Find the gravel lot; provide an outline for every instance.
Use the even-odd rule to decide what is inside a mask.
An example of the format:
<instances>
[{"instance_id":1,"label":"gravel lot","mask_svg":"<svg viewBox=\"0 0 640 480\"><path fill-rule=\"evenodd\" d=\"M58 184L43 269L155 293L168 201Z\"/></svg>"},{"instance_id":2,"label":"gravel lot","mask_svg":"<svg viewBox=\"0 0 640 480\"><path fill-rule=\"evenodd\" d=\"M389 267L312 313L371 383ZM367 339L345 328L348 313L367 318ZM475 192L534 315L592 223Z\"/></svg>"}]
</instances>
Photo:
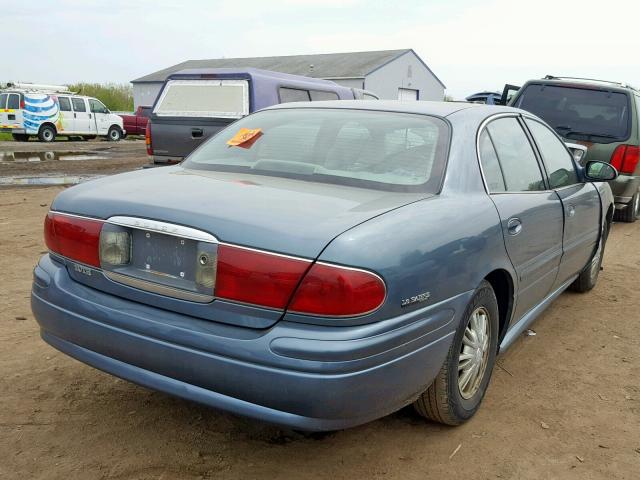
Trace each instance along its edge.
<instances>
[{"instance_id":1,"label":"gravel lot","mask_svg":"<svg viewBox=\"0 0 640 480\"><path fill-rule=\"evenodd\" d=\"M640 467L640 224L616 224L611 233L598 286L587 295L564 293L533 326L538 335L521 338L500 360L484 403L477 416L462 427L450 428L424 422L409 408L361 427L324 435L307 436L232 416L139 387L95 370L57 352L42 341L28 304L32 269L45 249L42 239L42 220L54 196L65 187L4 187L0 189L0 271L4 272L0 292L0 399L0 478L59 479L201 479L205 478L390 479L462 478L487 479L638 479ZM115 148L119 152L106 161L44 161L24 166L0 164L0 175L70 172L107 173L138 167L146 162L143 142L127 141L114 144L103 142L58 142L55 147Z\"/></svg>"}]
</instances>

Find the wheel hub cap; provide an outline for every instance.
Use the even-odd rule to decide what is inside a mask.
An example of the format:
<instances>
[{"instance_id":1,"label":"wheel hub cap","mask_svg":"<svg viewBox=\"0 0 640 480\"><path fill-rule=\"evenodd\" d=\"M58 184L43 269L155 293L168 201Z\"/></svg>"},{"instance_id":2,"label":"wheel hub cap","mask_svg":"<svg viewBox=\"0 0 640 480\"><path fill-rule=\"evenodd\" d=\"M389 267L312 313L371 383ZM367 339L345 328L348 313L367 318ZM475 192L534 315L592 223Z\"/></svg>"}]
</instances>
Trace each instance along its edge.
<instances>
[{"instance_id":1,"label":"wheel hub cap","mask_svg":"<svg viewBox=\"0 0 640 480\"><path fill-rule=\"evenodd\" d=\"M485 373L489 355L489 345L490 333L489 312L483 307L478 307L471 315L468 323L465 329L461 350L459 355L458 372L458 384L460 393L463 398L468 399L475 395L479 388Z\"/></svg>"}]
</instances>

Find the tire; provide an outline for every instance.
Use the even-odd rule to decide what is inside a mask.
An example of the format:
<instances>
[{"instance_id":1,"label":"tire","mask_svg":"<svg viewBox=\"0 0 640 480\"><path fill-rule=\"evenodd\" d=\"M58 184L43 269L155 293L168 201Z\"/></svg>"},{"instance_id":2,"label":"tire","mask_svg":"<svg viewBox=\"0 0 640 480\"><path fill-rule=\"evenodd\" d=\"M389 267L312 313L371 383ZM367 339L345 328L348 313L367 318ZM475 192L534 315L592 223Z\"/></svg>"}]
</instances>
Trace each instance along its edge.
<instances>
[{"instance_id":1,"label":"tire","mask_svg":"<svg viewBox=\"0 0 640 480\"><path fill-rule=\"evenodd\" d=\"M588 292L594 288L597 282L603 259L608 232L609 232L608 223L605 221L598 245L597 249L588 265L581 272L574 282L570 285L569 289L575 292L582 293Z\"/></svg>"},{"instance_id":2,"label":"tire","mask_svg":"<svg viewBox=\"0 0 640 480\"><path fill-rule=\"evenodd\" d=\"M50 125L43 125L40 129L38 135L39 141L49 143L54 141L56 136L56 131L54 127Z\"/></svg>"},{"instance_id":3,"label":"tire","mask_svg":"<svg viewBox=\"0 0 640 480\"><path fill-rule=\"evenodd\" d=\"M15 132L12 136L15 142L16 141L23 142L27 142L29 139L29 135L27 134L15 134Z\"/></svg>"},{"instance_id":4,"label":"tire","mask_svg":"<svg viewBox=\"0 0 640 480\"><path fill-rule=\"evenodd\" d=\"M431 386L414 402L414 408L422 417L448 425L460 425L472 417L479 408L488 386L496 359L499 321L497 300L493 289L489 283L483 280L466 308L463 318L441 369ZM470 344L475 342L472 332L483 331L486 339L482 348L476 348ZM465 374L475 369L478 365L479 372L471 373L471 379L464 385L460 385ZM470 367L468 369L460 368L461 361ZM468 357L461 359L462 354ZM483 322L486 327L482 328Z\"/></svg>"},{"instance_id":5,"label":"tire","mask_svg":"<svg viewBox=\"0 0 640 480\"><path fill-rule=\"evenodd\" d=\"M108 131L107 138L110 141L117 141L121 140L122 136L122 130L117 126L111 126Z\"/></svg>"},{"instance_id":6,"label":"tire","mask_svg":"<svg viewBox=\"0 0 640 480\"><path fill-rule=\"evenodd\" d=\"M615 210L615 220L627 223L632 223L636 221L640 216L640 191L634 195L629 203L626 208L619 210Z\"/></svg>"}]
</instances>

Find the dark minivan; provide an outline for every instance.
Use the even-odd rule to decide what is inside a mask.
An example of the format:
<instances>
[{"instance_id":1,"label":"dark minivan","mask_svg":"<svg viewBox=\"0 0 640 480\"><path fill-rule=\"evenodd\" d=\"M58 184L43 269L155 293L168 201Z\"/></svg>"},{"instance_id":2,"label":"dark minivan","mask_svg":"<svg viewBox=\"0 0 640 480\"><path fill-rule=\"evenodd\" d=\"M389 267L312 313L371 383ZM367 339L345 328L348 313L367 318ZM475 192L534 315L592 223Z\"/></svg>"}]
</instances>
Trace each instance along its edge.
<instances>
[{"instance_id":1,"label":"dark minivan","mask_svg":"<svg viewBox=\"0 0 640 480\"><path fill-rule=\"evenodd\" d=\"M228 68L183 70L168 77L154 104L146 134L147 152L157 164L179 162L207 139L234 121L262 108L281 103L305 101L340 100L359 98L376 98L373 94L341 86L331 81L252 68L232 69Z\"/></svg>"},{"instance_id":2,"label":"dark minivan","mask_svg":"<svg viewBox=\"0 0 640 480\"><path fill-rule=\"evenodd\" d=\"M620 83L596 80L564 77L547 76L543 79L528 81L511 99L510 105L529 111L545 120L565 141L582 144L588 148L587 154L580 162L584 165L588 160L598 160L607 161L619 171L619 177L610 183L615 198L616 210L616 219L625 222L634 222L640 215L640 92L634 88Z\"/></svg>"}]
</instances>

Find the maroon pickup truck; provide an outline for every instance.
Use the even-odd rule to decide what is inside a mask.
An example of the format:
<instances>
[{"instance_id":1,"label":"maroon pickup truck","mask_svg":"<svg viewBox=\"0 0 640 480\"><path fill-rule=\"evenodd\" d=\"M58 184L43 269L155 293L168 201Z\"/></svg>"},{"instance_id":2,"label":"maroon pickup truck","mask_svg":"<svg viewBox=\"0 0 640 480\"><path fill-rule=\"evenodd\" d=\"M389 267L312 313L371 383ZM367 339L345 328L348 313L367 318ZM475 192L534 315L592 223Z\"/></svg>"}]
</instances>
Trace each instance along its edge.
<instances>
[{"instance_id":1,"label":"maroon pickup truck","mask_svg":"<svg viewBox=\"0 0 640 480\"><path fill-rule=\"evenodd\" d=\"M147 125L152 108L151 106L139 106L133 114L119 114L123 120L123 126L128 136L129 135L145 135Z\"/></svg>"}]
</instances>

